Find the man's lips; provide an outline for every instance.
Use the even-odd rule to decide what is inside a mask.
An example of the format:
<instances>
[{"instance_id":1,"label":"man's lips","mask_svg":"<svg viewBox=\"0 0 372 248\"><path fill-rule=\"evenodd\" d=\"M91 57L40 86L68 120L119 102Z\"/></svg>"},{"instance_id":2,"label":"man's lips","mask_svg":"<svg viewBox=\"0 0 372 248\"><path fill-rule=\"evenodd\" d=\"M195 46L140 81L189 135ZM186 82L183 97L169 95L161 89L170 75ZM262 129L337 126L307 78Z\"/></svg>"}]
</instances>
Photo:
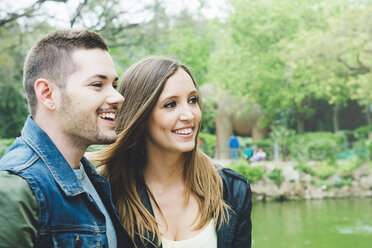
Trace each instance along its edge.
<instances>
[{"instance_id":1,"label":"man's lips","mask_svg":"<svg viewBox=\"0 0 372 248\"><path fill-rule=\"evenodd\" d=\"M115 119L115 113L111 112L102 112L104 113L99 113L98 116L103 119L106 119L114 121Z\"/></svg>"}]
</instances>

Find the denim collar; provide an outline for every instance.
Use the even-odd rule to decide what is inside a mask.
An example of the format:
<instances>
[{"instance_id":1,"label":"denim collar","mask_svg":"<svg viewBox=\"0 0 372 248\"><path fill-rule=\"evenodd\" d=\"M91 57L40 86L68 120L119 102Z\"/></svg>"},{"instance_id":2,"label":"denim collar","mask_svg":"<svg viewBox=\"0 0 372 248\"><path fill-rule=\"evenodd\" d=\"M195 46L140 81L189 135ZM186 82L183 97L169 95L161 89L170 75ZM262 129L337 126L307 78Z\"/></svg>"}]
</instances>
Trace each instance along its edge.
<instances>
[{"instance_id":1,"label":"denim collar","mask_svg":"<svg viewBox=\"0 0 372 248\"><path fill-rule=\"evenodd\" d=\"M73 170L50 138L34 121L30 115L29 115L21 132L21 135L27 144L31 147L44 163L51 173L56 182L67 196L74 196L83 193L84 191ZM86 174L92 179L92 175L96 179L101 178L95 171L92 166L84 156L81 161L83 163Z\"/></svg>"}]
</instances>

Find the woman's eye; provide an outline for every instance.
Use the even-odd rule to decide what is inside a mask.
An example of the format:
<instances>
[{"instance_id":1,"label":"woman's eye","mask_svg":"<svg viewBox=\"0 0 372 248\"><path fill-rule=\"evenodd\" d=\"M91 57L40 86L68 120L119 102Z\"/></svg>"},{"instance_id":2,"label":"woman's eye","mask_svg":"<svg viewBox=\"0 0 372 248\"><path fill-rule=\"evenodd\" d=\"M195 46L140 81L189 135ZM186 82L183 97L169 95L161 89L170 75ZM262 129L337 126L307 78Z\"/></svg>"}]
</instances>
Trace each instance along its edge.
<instances>
[{"instance_id":1,"label":"woman's eye","mask_svg":"<svg viewBox=\"0 0 372 248\"><path fill-rule=\"evenodd\" d=\"M176 102L174 101L170 102L169 102L164 105L165 108L172 108L176 106Z\"/></svg>"},{"instance_id":2,"label":"woman's eye","mask_svg":"<svg viewBox=\"0 0 372 248\"><path fill-rule=\"evenodd\" d=\"M192 97L189 99L189 103L194 104L198 103L198 97Z\"/></svg>"}]
</instances>

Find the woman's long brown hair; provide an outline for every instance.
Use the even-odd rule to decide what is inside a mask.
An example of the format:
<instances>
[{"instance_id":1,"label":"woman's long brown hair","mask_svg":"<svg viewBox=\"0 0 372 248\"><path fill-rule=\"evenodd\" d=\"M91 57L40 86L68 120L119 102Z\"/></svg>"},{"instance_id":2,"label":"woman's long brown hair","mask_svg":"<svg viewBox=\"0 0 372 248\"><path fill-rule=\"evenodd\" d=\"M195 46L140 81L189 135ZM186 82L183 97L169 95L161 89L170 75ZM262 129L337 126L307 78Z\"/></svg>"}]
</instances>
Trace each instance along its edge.
<instances>
[{"instance_id":1,"label":"woman's long brown hair","mask_svg":"<svg viewBox=\"0 0 372 248\"><path fill-rule=\"evenodd\" d=\"M92 160L97 167L101 167L101 172L111 184L114 203L118 209L122 223L130 235L134 239L136 232L140 235L141 241L145 244L144 238L149 239L152 232L159 242L161 242L161 234L156 220L141 202L137 189L137 183L143 180L143 169L146 163L145 137L149 118L167 81L177 70L181 69L188 73L197 89L199 89L187 67L171 59L156 57L149 57L133 65L124 73L118 89L125 99L123 104L116 117L118 137L117 141L103 150L95 153L89 154L88 158ZM195 139L195 147L192 151L185 153L184 175L186 184L186 203L193 192L197 197L199 208L199 221L194 229L200 229L213 218L216 227L218 228L228 221L227 211L229 207L223 200L223 184L218 172L208 156L197 149L197 142ZM202 108L201 99L198 105ZM220 219L220 226L216 225Z\"/></svg>"}]
</instances>

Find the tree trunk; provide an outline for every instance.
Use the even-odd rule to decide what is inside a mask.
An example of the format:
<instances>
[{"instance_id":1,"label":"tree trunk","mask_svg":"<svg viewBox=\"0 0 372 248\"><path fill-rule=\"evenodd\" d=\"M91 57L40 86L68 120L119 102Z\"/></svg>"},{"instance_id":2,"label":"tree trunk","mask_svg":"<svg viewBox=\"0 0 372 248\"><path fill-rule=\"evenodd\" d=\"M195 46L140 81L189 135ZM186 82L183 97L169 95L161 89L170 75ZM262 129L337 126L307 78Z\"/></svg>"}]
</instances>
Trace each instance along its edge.
<instances>
[{"instance_id":1,"label":"tree trunk","mask_svg":"<svg viewBox=\"0 0 372 248\"><path fill-rule=\"evenodd\" d=\"M303 114L297 114L297 130L298 134L303 134L305 130L305 119Z\"/></svg>"},{"instance_id":2,"label":"tree trunk","mask_svg":"<svg viewBox=\"0 0 372 248\"><path fill-rule=\"evenodd\" d=\"M371 114L372 106L372 102L371 105L365 105L365 111L367 122L368 125L372 125L372 119Z\"/></svg>"},{"instance_id":3,"label":"tree trunk","mask_svg":"<svg viewBox=\"0 0 372 248\"><path fill-rule=\"evenodd\" d=\"M333 129L335 133L339 131L339 117L338 115L340 106L339 103L335 103L334 107L333 108Z\"/></svg>"}]
</instances>

